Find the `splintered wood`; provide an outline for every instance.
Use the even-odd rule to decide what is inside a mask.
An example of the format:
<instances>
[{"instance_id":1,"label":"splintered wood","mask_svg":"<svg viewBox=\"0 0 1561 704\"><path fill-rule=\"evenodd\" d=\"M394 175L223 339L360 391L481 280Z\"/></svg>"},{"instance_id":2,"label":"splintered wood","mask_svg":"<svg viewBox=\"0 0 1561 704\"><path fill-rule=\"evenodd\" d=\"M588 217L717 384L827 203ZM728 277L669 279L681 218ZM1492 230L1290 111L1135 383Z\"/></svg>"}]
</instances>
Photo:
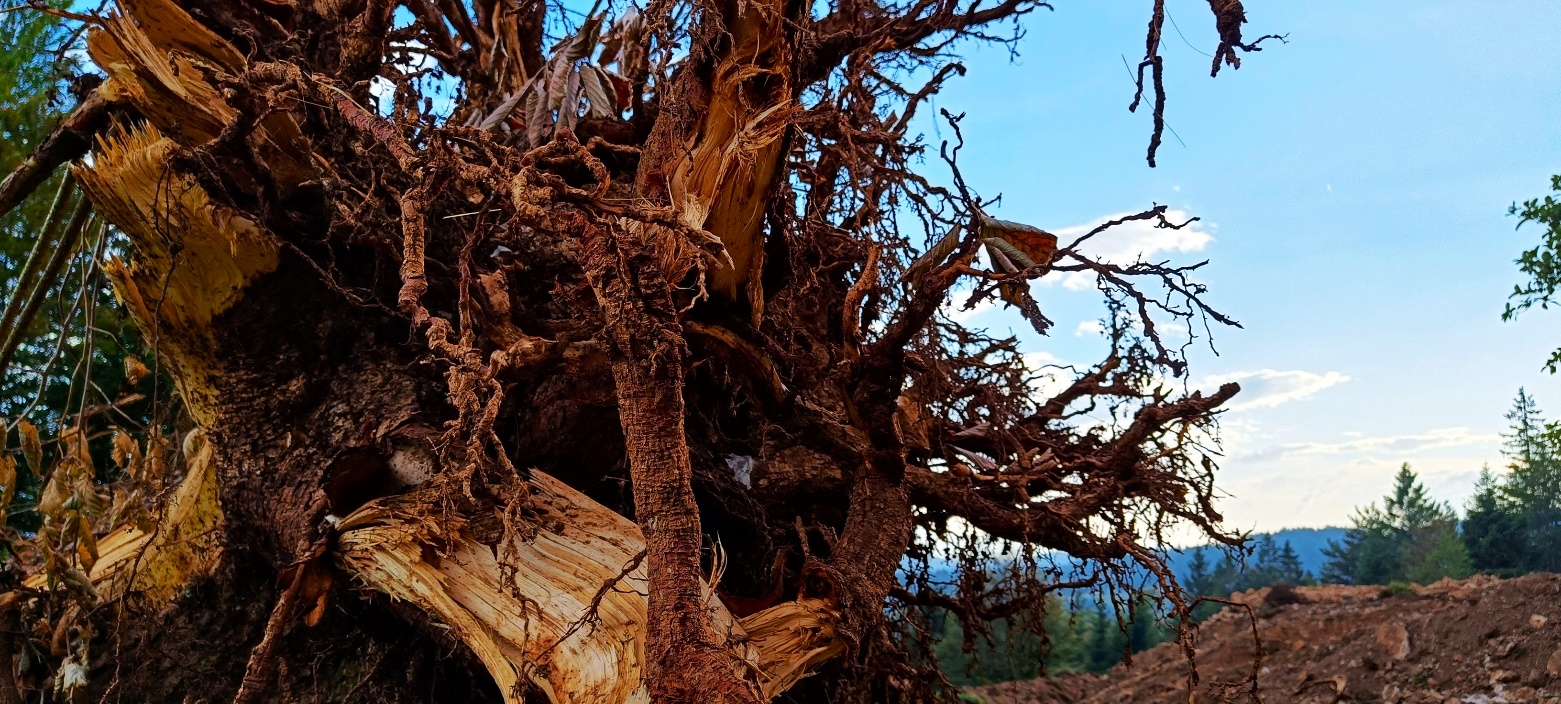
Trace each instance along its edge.
<instances>
[{"instance_id":1,"label":"splintered wood","mask_svg":"<svg viewBox=\"0 0 1561 704\"><path fill-rule=\"evenodd\" d=\"M414 496L387 498L367 505L343 520L336 556L339 566L366 586L414 604L436 617L477 654L510 702L522 702L523 682L529 682L556 703L609 704L649 702L643 676L647 609L643 538L637 525L542 472L532 472L531 484L537 512L534 534L497 547L482 544L465 530L450 536ZM773 698L845 648L834 635L831 610L820 600L790 601L741 619L734 619L713 593L707 592L708 623L717 630L717 642L727 643L735 669L755 673L766 699ZM505 570L500 557L518 568Z\"/></svg>"},{"instance_id":2,"label":"splintered wood","mask_svg":"<svg viewBox=\"0 0 1561 704\"><path fill-rule=\"evenodd\" d=\"M135 261L129 264L116 258L105 265L118 298L143 330L155 331L164 362L172 366L174 378L193 418L205 427L213 420L217 401L212 381L214 346L211 320L238 301L248 284L277 267L278 248L254 223L226 208L215 205L192 177L169 168L168 161L176 146L149 124L115 131L102 141L91 165L75 167L82 186L100 212L130 238L136 249Z\"/></svg>"},{"instance_id":3,"label":"splintered wood","mask_svg":"<svg viewBox=\"0 0 1561 704\"><path fill-rule=\"evenodd\" d=\"M765 300L760 282L764 254L762 228L769 195L779 175L785 134L796 110L788 77L793 58L783 37L786 30L782 2L739 3L738 18L731 30L733 46L717 64L708 99L697 129L690 132L671 171L668 186L680 221L691 229L708 231L720 239L729 258L717 264L708 285L712 293L727 299L746 302L755 321L761 316Z\"/></svg>"},{"instance_id":4,"label":"splintered wood","mask_svg":"<svg viewBox=\"0 0 1561 704\"><path fill-rule=\"evenodd\" d=\"M169 501L156 525L149 532L133 526L120 526L97 541L99 557L88 575L99 596L106 601L126 597L160 603L173 598L192 580L207 573L217 564L222 552L220 530L222 520L213 450L200 431L193 431L185 441L186 475ZM30 589L41 589L48 586L46 575L40 571L25 582Z\"/></svg>"}]
</instances>

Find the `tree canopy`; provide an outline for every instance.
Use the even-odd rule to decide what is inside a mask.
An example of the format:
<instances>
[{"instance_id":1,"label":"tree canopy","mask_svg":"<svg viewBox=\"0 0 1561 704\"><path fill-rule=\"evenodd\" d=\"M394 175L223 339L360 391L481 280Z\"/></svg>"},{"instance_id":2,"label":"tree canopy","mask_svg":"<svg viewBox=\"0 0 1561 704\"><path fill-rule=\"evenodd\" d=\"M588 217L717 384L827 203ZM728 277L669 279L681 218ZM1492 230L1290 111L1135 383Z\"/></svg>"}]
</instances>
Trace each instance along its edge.
<instances>
[{"instance_id":1,"label":"tree canopy","mask_svg":"<svg viewBox=\"0 0 1561 704\"><path fill-rule=\"evenodd\" d=\"M1503 314L1504 320L1512 320L1520 313L1537 305L1542 309L1547 309L1556 302L1554 297L1561 282L1561 198L1561 174L1551 177L1551 194L1514 204L1509 209L1509 215L1519 217L1519 228L1531 223L1542 228L1539 244L1523 252L1517 260L1518 268L1528 281L1514 287ZM1561 349L1557 349L1545 364L1550 373L1555 373L1561 363Z\"/></svg>"}]
</instances>

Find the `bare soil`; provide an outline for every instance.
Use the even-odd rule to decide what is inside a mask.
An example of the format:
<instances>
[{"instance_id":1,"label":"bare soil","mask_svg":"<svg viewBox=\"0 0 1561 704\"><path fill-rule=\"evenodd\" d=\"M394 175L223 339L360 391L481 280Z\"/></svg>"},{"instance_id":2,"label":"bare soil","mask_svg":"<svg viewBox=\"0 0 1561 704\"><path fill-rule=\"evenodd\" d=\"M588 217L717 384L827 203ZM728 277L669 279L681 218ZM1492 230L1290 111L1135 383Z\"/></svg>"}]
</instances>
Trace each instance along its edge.
<instances>
[{"instance_id":1,"label":"bare soil","mask_svg":"<svg viewBox=\"0 0 1561 704\"><path fill-rule=\"evenodd\" d=\"M1509 580L1481 577L1392 591L1377 587L1326 586L1254 590L1231 597L1252 609L1227 608L1201 625L1197 635L1197 683L1191 702L1252 702L1285 703L1384 702L1392 704L1490 704L1523 702L1561 704L1561 575L1537 574ZM1141 654L1105 675L1065 674L1042 679L973 688L969 691L991 704L1188 703L1188 663L1177 643L1169 642ZM1257 667L1256 693L1246 680ZM1260 656L1253 637L1253 619L1261 645Z\"/></svg>"}]
</instances>

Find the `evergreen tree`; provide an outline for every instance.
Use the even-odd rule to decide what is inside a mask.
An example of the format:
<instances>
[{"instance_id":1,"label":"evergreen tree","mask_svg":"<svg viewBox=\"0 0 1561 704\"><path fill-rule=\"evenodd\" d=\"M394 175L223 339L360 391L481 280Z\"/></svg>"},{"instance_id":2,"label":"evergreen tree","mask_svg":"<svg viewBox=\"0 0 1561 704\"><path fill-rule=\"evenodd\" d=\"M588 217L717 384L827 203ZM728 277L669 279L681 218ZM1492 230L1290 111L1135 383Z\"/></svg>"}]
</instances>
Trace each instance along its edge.
<instances>
[{"instance_id":1,"label":"evergreen tree","mask_svg":"<svg viewBox=\"0 0 1561 704\"><path fill-rule=\"evenodd\" d=\"M1515 465L1528 466L1540 465L1554 458L1545 443L1545 422L1535 400L1526 393L1526 389L1520 387L1512 409L1505 415L1509 422L1509 432L1504 435L1504 452Z\"/></svg>"},{"instance_id":2,"label":"evergreen tree","mask_svg":"<svg viewBox=\"0 0 1561 704\"><path fill-rule=\"evenodd\" d=\"M1561 427L1545 423L1533 399L1521 388L1512 410L1508 414L1510 429L1506 437L1506 453L1509 459L1509 473L1502 485L1503 492L1523 524L1526 537L1525 556L1522 566L1525 571L1561 571Z\"/></svg>"},{"instance_id":3,"label":"evergreen tree","mask_svg":"<svg viewBox=\"0 0 1561 704\"><path fill-rule=\"evenodd\" d=\"M1314 581L1304 568L1298 554L1289 541L1286 541L1279 555L1277 568L1279 577L1276 581L1292 585L1299 585L1308 584Z\"/></svg>"},{"instance_id":4,"label":"evergreen tree","mask_svg":"<svg viewBox=\"0 0 1561 704\"><path fill-rule=\"evenodd\" d=\"M1357 510L1352 519L1352 527L1339 542L1331 541L1323 553L1328 559L1322 570L1322 580L1331 583L1364 584L1381 584L1392 581L1399 565L1399 544L1390 517L1374 504Z\"/></svg>"},{"instance_id":5,"label":"evergreen tree","mask_svg":"<svg viewBox=\"0 0 1561 704\"><path fill-rule=\"evenodd\" d=\"M1041 674L1082 671L1105 672L1121 661L1125 648L1140 652L1165 641L1173 632L1157 619L1156 603L1150 595L1140 594L1131 600L1127 623L1120 623L1114 613L1100 603L1093 609L1071 607L1060 598L1049 598L1045 617L1039 627L1020 616L991 623L989 634L976 636L967 650L960 621L944 612L927 620L930 628L941 635L934 647L945 676L955 685L966 686L1033 678Z\"/></svg>"},{"instance_id":6,"label":"evergreen tree","mask_svg":"<svg viewBox=\"0 0 1561 704\"><path fill-rule=\"evenodd\" d=\"M1439 528L1419 536L1417 546L1421 547L1414 560L1405 565L1404 577L1407 581L1424 584L1428 584L1445 577L1460 579L1468 577L1473 571L1469 554L1454 529Z\"/></svg>"},{"instance_id":7,"label":"evergreen tree","mask_svg":"<svg viewBox=\"0 0 1561 704\"><path fill-rule=\"evenodd\" d=\"M1122 659L1122 640L1120 631L1116 626L1115 619L1109 616L1103 605L1098 604L1092 615L1088 647L1089 669L1095 672L1105 672Z\"/></svg>"},{"instance_id":8,"label":"evergreen tree","mask_svg":"<svg viewBox=\"0 0 1561 704\"><path fill-rule=\"evenodd\" d=\"M1385 497L1380 508L1375 504L1358 509L1342 542L1332 542L1324 553L1330 558L1324 569L1324 580L1356 584L1385 584L1393 581L1410 580L1426 583L1448 576L1460 578L1470 574L1469 556L1457 533L1457 515L1448 504L1433 500L1408 463L1404 463L1396 476L1393 491Z\"/></svg>"},{"instance_id":9,"label":"evergreen tree","mask_svg":"<svg viewBox=\"0 0 1561 704\"><path fill-rule=\"evenodd\" d=\"M1183 580L1183 587L1194 596L1208 596L1215 595L1217 587L1214 583L1213 576L1206 554L1207 547L1199 547L1193 549L1188 568L1188 573Z\"/></svg>"},{"instance_id":10,"label":"evergreen tree","mask_svg":"<svg viewBox=\"0 0 1561 704\"><path fill-rule=\"evenodd\" d=\"M1470 556L1472 569L1482 572L1509 576L1521 573L1526 562L1527 539L1524 521L1519 513L1514 510L1496 476L1487 465L1482 469L1473 494L1466 508L1466 516L1462 524L1461 537Z\"/></svg>"},{"instance_id":11,"label":"evergreen tree","mask_svg":"<svg viewBox=\"0 0 1561 704\"><path fill-rule=\"evenodd\" d=\"M1507 576L1533 571L1561 571L1561 426L1545 421L1533 397L1521 388L1507 417L1509 424L1503 450L1508 460L1507 472L1501 477L1484 470L1469 503L1463 529L1463 541L1471 555L1472 567Z\"/></svg>"},{"instance_id":12,"label":"evergreen tree","mask_svg":"<svg viewBox=\"0 0 1561 704\"><path fill-rule=\"evenodd\" d=\"M1218 564L1211 567L1207 555L1208 547L1193 548L1182 585L1193 597L1212 597L1223 598L1233 593L1281 584L1298 585L1315 583L1315 578L1304 569L1299 555L1289 541L1279 542L1270 534L1263 534L1252 540L1252 555L1246 560L1240 560L1230 554L1224 555ZM1222 604L1207 602L1193 608L1193 620L1201 622L1223 608Z\"/></svg>"},{"instance_id":13,"label":"evergreen tree","mask_svg":"<svg viewBox=\"0 0 1561 704\"><path fill-rule=\"evenodd\" d=\"M1128 626L1128 643L1133 653L1141 652L1165 640L1166 633L1164 628L1157 618L1152 600L1146 596L1142 596L1134 601Z\"/></svg>"}]
</instances>

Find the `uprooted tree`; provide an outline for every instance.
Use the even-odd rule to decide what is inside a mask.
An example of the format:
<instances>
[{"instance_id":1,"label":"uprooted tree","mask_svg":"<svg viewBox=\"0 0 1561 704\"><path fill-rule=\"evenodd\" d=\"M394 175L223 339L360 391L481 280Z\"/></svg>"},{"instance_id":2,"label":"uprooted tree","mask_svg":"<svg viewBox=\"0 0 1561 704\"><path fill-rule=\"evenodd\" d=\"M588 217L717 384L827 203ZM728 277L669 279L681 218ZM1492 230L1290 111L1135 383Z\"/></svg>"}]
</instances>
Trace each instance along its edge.
<instances>
[{"instance_id":1,"label":"uprooted tree","mask_svg":"<svg viewBox=\"0 0 1561 704\"><path fill-rule=\"evenodd\" d=\"M958 172L963 136L930 150L913 131L931 96L965 69L950 54L964 42L1013 42L1038 2L669 2L609 10L498 0L124 0L94 15L33 6L83 24L86 51L104 78L0 188L0 209L9 209L68 167L29 271L47 280L54 258L88 251L151 350L151 370L131 361L121 395L164 404L152 424L129 428L116 401L81 408L51 434L18 422L21 450L0 460L8 502L20 471L37 476L39 529L10 535L14 588L0 599L1 703L25 689L111 701L468 701L632 702L903 701L942 696L923 618L940 608L978 635L984 622L1042 609L1057 587L1123 579L1131 562L1149 569L1178 614L1187 609L1152 540L1177 522L1233 544L1213 507L1214 414L1238 390L1185 391L1184 346L1161 339L1166 322L1234 324L1204 304L1192 265L1096 260L1083 244L1132 219L1174 229L1162 206L1102 225L1072 242L992 214ZM1109 353L1089 369L1032 369L1013 341L965 327L949 311L995 297L1043 332L1049 324L1029 282L1057 271L1094 276L1109 309ZM1154 2L1134 102L1152 100L1151 165L1163 125L1162 2ZM1210 0L1220 40L1213 68L1239 65L1244 11L1239 0ZM110 431L114 468L98 468L91 442ZM940 550L959 566L950 582L929 568Z\"/></svg>"}]
</instances>

